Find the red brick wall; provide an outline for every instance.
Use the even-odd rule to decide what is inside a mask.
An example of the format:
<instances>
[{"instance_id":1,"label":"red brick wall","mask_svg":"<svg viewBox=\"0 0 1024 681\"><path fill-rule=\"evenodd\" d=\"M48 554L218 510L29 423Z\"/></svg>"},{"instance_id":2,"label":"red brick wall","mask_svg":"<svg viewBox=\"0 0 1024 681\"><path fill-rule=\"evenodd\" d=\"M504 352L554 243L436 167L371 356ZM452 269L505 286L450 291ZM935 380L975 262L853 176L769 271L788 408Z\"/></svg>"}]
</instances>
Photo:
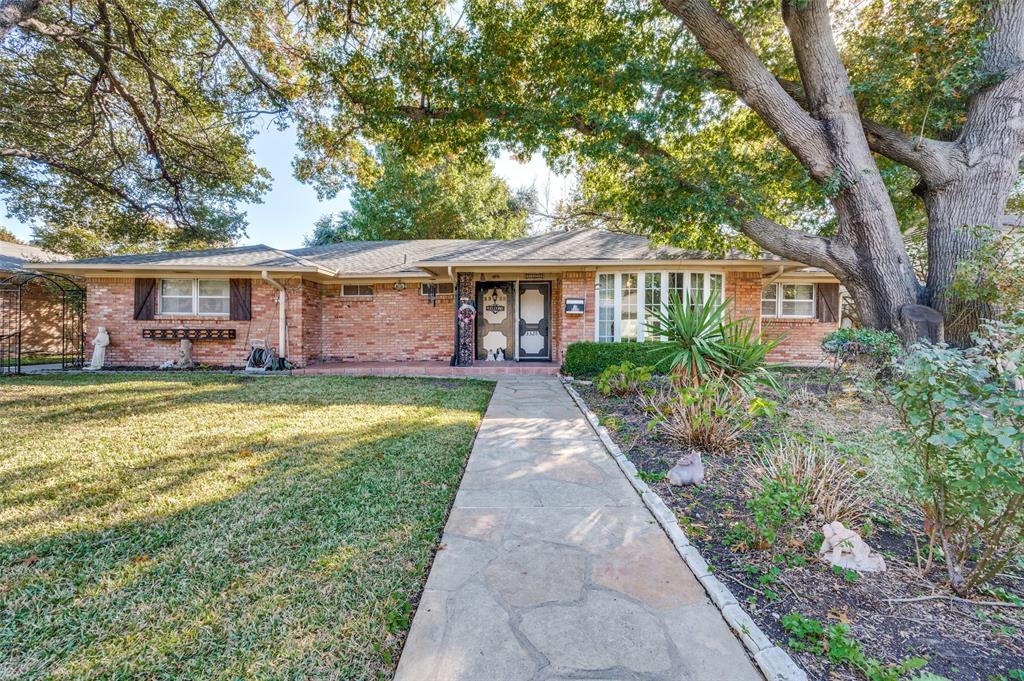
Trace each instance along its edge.
<instances>
[{"instance_id":1,"label":"red brick wall","mask_svg":"<svg viewBox=\"0 0 1024 681\"><path fill-rule=\"evenodd\" d=\"M213 366L243 366L249 353L249 339L267 339L273 348L278 344L277 290L256 277L252 283L252 321L233 321L222 318L175 316L162 316L153 320L133 321L134 285L132 278L91 278L87 281L86 346L86 361L92 355L91 341L100 325L107 329L111 342L107 349L107 364L111 366L157 366L167 361L176 359L179 345L177 341L142 339L142 330L146 328L232 328L236 330L236 340L195 341L193 345L193 360ZM285 283L288 294L288 359L299 367L307 363L303 351L303 291L305 282L298 278L292 278Z\"/></svg>"},{"instance_id":2,"label":"red brick wall","mask_svg":"<svg viewBox=\"0 0 1024 681\"><path fill-rule=\"evenodd\" d=\"M726 276L726 297L731 299L734 314L759 321L761 331L766 338L784 337L780 344L769 354L768 359L773 362L814 365L828 358L821 350L820 343L824 336L838 328L838 323L823 323L813 319L792 319L762 318L760 312L761 306L762 278L760 272L729 272Z\"/></svg>"},{"instance_id":3,"label":"red brick wall","mask_svg":"<svg viewBox=\"0 0 1024 681\"><path fill-rule=\"evenodd\" d=\"M822 351L820 345L824 336L839 328L838 322L828 323L820 322L815 319L791 319L763 318L763 333L766 338L775 338L783 334L784 339L768 356L769 361L807 365L814 365L831 360L829 356Z\"/></svg>"},{"instance_id":4,"label":"red brick wall","mask_svg":"<svg viewBox=\"0 0 1024 681\"><path fill-rule=\"evenodd\" d=\"M38 279L24 286L21 295L21 350L23 355L39 354L59 354L62 350L62 308L60 294L47 288ZM0 280L5 275L0 274Z\"/></svg>"},{"instance_id":5,"label":"red brick wall","mask_svg":"<svg viewBox=\"0 0 1024 681\"><path fill-rule=\"evenodd\" d=\"M564 357L564 353L569 344L579 341L593 341L595 337L596 304L595 299L595 286L596 276L594 272L567 272L563 274L561 289L562 299L559 303L558 311L556 316L561 319L560 328L560 340L559 344L561 353L558 358L559 363ZM583 298L585 302L585 313L581 315L564 315L564 298Z\"/></svg>"},{"instance_id":6,"label":"red brick wall","mask_svg":"<svg viewBox=\"0 0 1024 681\"><path fill-rule=\"evenodd\" d=\"M327 360L380 361L449 361L454 351L454 334L455 312L453 295L436 296L436 305L431 303L429 297L420 295L418 284L412 281L404 291L396 291L392 283L373 284L373 296L364 298L342 298L339 285L322 287L321 310L322 357Z\"/></svg>"}]
</instances>

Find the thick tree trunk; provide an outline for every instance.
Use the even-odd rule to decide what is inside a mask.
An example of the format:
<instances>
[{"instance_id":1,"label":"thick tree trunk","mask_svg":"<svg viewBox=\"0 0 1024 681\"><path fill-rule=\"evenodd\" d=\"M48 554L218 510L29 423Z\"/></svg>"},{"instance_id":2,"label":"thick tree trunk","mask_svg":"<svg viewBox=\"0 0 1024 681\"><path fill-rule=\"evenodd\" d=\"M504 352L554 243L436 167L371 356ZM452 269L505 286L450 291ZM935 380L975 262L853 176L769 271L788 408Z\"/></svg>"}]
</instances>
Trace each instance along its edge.
<instances>
[{"instance_id":1,"label":"thick tree trunk","mask_svg":"<svg viewBox=\"0 0 1024 681\"><path fill-rule=\"evenodd\" d=\"M940 312L946 321L945 333L947 341L954 345L965 346L971 344L971 334L976 330L980 320L991 317L993 313L991 306L985 302L958 299L952 289L960 264L973 258L986 237L1001 225L1006 203L1006 195L998 196L992 188L1005 183L998 180L989 169L974 167L965 172L961 178L940 189L926 190L924 197L928 220L928 264L926 288L926 302Z\"/></svg>"}]
</instances>

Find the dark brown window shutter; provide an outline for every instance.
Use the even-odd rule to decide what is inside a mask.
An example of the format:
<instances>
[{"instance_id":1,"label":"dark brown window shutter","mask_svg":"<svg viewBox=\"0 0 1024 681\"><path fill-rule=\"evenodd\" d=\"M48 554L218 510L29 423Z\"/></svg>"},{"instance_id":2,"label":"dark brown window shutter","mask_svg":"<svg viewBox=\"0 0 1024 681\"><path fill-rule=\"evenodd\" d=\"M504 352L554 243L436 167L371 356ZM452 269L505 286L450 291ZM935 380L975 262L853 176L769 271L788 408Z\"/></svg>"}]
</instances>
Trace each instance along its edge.
<instances>
[{"instance_id":1,"label":"dark brown window shutter","mask_svg":"<svg viewBox=\"0 0 1024 681\"><path fill-rule=\"evenodd\" d=\"M818 301L817 312L818 320L822 322L836 322L839 317L839 308L840 304L839 289L839 283L821 283L817 285L817 293Z\"/></svg>"},{"instance_id":2,"label":"dark brown window shutter","mask_svg":"<svg viewBox=\"0 0 1024 681\"><path fill-rule=\"evenodd\" d=\"M155 318L156 308L156 280L152 278L136 278L134 281L134 320L151 320Z\"/></svg>"},{"instance_id":3,"label":"dark brown window shutter","mask_svg":"<svg viewBox=\"0 0 1024 681\"><path fill-rule=\"evenodd\" d=\"M230 281L230 312L229 316L230 320L242 320L246 321L251 320L251 279L236 279L232 278Z\"/></svg>"}]
</instances>

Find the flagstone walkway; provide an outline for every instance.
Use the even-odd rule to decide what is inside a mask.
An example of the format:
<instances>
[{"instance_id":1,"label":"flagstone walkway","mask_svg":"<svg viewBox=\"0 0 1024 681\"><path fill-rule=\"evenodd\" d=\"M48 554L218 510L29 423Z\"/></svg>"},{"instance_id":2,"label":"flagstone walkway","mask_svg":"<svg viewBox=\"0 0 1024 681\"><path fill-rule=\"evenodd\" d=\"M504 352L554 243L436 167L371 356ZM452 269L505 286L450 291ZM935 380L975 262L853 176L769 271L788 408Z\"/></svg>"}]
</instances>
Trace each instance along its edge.
<instances>
[{"instance_id":1,"label":"flagstone walkway","mask_svg":"<svg viewBox=\"0 0 1024 681\"><path fill-rule=\"evenodd\" d=\"M762 679L722 617L556 378L500 380L480 429L398 667L397 681L516 681L560 679L743 681Z\"/></svg>"}]
</instances>

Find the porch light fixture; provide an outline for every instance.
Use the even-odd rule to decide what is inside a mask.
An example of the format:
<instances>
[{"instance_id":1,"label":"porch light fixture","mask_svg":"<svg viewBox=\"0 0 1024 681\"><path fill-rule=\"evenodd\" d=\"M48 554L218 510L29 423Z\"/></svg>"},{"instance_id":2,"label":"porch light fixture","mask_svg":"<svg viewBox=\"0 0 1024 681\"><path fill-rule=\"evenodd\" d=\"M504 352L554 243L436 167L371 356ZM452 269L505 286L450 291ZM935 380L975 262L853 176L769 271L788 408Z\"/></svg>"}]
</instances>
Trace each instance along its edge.
<instances>
[{"instance_id":1,"label":"porch light fixture","mask_svg":"<svg viewBox=\"0 0 1024 681\"><path fill-rule=\"evenodd\" d=\"M395 291L401 291L406 289L406 284L402 281L400 280L395 282L394 287Z\"/></svg>"}]
</instances>

